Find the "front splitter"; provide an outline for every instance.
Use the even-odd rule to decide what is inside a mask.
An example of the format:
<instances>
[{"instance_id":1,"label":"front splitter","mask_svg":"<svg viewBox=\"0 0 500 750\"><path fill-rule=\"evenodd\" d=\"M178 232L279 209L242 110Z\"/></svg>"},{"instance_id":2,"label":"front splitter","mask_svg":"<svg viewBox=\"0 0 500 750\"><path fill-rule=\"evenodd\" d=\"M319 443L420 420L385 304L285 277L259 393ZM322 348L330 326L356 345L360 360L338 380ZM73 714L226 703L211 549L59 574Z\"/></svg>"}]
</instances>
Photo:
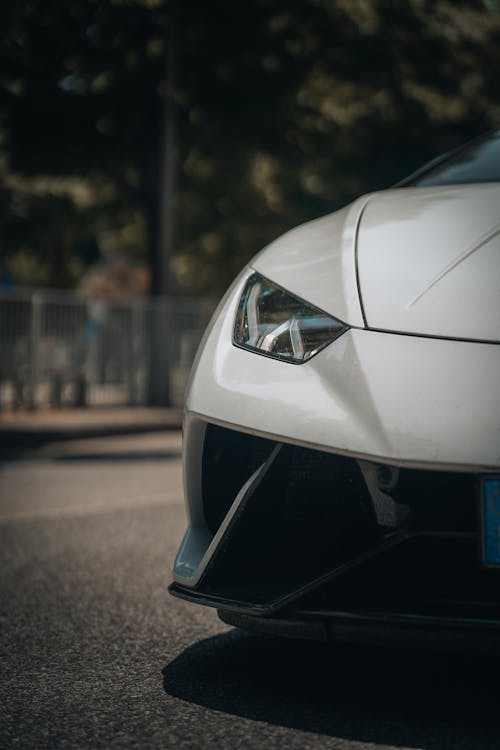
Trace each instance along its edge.
<instances>
[{"instance_id":1,"label":"front splitter","mask_svg":"<svg viewBox=\"0 0 500 750\"><path fill-rule=\"evenodd\" d=\"M219 618L226 624L267 635L314 641L333 644L338 643L427 651L434 651L456 653L465 651L473 653L500 654L500 621L452 619L415 615L355 613L343 612L300 612L290 617L261 617L218 609Z\"/></svg>"}]
</instances>

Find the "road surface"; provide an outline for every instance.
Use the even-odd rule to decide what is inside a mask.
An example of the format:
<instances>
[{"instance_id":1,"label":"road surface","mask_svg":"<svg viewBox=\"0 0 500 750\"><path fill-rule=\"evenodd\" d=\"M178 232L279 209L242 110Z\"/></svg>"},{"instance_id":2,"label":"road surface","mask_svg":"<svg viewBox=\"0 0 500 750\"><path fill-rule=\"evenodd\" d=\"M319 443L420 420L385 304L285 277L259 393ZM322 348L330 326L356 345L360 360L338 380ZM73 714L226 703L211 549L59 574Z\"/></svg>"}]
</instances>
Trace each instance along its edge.
<instances>
[{"instance_id":1,"label":"road surface","mask_svg":"<svg viewBox=\"0 0 500 750\"><path fill-rule=\"evenodd\" d=\"M269 639L232 630L218 621L216 613L167 596L170 567L185 524L181 495L180 437L176 432L150 435L65 442L0 463L0 553L1 609L0 748L221 748L298 749L425 748L431 750L500 748L499 660L462 655L448 656L368 649L330 648L314 644Z\"/></svg>"}]
</instances>

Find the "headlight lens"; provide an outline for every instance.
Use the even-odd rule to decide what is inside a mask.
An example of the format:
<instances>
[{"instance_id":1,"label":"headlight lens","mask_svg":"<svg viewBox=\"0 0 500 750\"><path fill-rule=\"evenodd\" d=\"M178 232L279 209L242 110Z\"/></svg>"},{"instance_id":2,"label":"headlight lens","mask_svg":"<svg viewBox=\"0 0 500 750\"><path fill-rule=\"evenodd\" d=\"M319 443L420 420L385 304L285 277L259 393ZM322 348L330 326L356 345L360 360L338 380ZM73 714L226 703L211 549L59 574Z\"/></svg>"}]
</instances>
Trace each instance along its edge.
<instances>
[{"instance_id":1,"label":"headlight lens","mask_svg":"<svg viewBox=\"0 0 500 750\"><path fill-rule=\"evenodd\" d=\"M237 346L268 356L294 363L304 363L347 330L348 326L342 322L291 294L255 272L248 280L242 294L235 323L233 343Z\"/></svg>"}]
</instances>

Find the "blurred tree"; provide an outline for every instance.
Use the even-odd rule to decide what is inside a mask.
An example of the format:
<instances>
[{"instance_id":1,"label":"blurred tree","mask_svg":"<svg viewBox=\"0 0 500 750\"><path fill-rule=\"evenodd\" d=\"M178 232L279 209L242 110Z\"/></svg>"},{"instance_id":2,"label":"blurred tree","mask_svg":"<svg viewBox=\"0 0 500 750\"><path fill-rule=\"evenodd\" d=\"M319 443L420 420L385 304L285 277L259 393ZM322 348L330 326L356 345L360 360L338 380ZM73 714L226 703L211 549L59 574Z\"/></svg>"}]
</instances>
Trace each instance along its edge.
<instances>
[{"instance_id":1,"label":"blurred tree","mask_svg":"<svg viewBox=\"0 0 500 750\"><path fill-rule=\"evenodd\" d=\"M478 0L409 0L405 3L381 0L180 0L175 27L169 0L12 0L0 9L3 37L0 46L2 172L0 185L2 257L18 278L27 279L35 268L40 282L73 285L91 257L80 249L97 246L99 255L122 254L150 258L157 291L166 286L165 273L155 273L173 222L161 225L165 207L160 185L176 191L175 275L180 292L221 292L240 267L261 247L290 226L333 210L361 193L389 185L431 157L499 123L500 13L495 3ZM179 163L179 180L166 170L161 148L167 134L171 144L165 155L167 167ZM168 131L175 114L176 128Z\"/></svg>"},{"instance_id":2,"label":"blurred tree","mask_svg":"<svg viewBox=\"0 0 500 750\"><path fill-rule=\"evenodd\" d=\"M185 108L185 126L194 133L184 152L184 188L181 193L179 250L175 265L182 281L198 288L223 288L245 261L265 243L292 225L328 212L364 192L390 185L431 157L499 123L500 14L483 3L414 0L404 3L382 0L309 0L298 2L267 2L190 4L183 43L184 83L192 103Z\"/></svg>"},{"instance_id":3,"label":"blurred tree","mask_svg":"<svg viewBox=\"0 0 500 750\"><path fill-rule=\"evenodd\" d=\"M14 255L28 250L39 255L48 283L70 286L76 280L73 268L54 251L55 235L47 229L46 218L58 213L60 231L65 237L69 252L96 239L101 255L120 253L145 256L148 248L148 229L151 246L156 249L157 203L159 172L158 161L165 69L164 60L166 14L156 2L94 2L90 0L53 0L49 5L39 0L21 0L1 7L4 36L0 49L1 61L3 161L2 184L10 210L4 214L3 234L10 240L3 244L3 254ZM36 206L48 211L47 217Z\"/></svg>"}]
</instances>

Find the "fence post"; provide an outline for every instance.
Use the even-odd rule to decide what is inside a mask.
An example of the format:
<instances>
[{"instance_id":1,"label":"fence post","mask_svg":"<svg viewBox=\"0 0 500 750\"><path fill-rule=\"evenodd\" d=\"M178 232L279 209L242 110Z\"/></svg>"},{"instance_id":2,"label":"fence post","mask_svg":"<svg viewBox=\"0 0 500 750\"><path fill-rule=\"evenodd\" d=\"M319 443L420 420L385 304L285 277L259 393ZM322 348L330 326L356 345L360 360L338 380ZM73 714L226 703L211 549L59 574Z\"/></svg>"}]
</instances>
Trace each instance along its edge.
<instances>
[{"instance_id":1,"label":"fence post","mask_svg":"<svg viewBox=\"0 0 500 750\"><path fill-rule=\"evenodd\" d=\"M29 361L29 376L28 407L31 409L36 409L37 403L37 390L39 378L39 364L42 311L42 295L40 291L35 291L31 297L31 307Z\"/></svg>"},{"instance_id":2,"label":"fence post","mask_svg":"<svg viewBox=\"0 0 500 750\"><path fill-rule=\"evenodd\" d=\"M136 299L131 305L130 329L128 339L127 388L129 406L138 405L139 401L138 384L137 380L138 376L141 335L141 333L144 311L143 305L140 300Z\"/></svg>"},{"instance_id":3,"label":"fence post","mask_svg":"<svg viewBox=\"0 0 500 750\"><path fill-rule=\"evenodd\" d=\"M148 405L155 406L171 406L170 381L170 373L171 367L170 354L172 347L171 337L172 333L170 299L163 298L161 301L156 299L150 309L150 322L149 326L150 346L148 390Z\"/></svg>"}]
</instances>

